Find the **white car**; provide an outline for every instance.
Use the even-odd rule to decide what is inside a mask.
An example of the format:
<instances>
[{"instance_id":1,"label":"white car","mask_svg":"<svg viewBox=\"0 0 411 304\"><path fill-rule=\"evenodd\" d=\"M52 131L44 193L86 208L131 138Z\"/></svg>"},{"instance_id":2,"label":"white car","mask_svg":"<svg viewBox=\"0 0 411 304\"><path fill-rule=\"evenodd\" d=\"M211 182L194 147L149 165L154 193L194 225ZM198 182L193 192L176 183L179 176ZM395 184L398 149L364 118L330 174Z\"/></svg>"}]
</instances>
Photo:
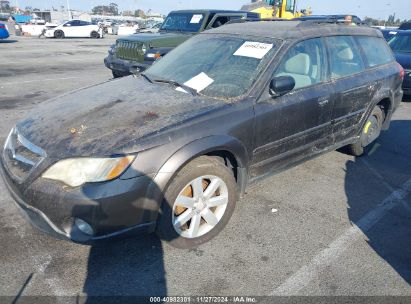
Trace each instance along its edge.
<instances>
[{"instance_id":1,"label":"white car","mask_svg":"<svg viewBox=\"0 0 411 304\"><path fill-rule=\"evenodd\" d=\"M48 29L45 34L46 37L53 38L60 38L58 39L67 38L88 38L86 37L94 38L98 38L102 37L102 31L101 27L97 25L93 25L92 23L84 21L78 20L71 20L60 25L52 29Z\"/></svg>"}]
</instances>

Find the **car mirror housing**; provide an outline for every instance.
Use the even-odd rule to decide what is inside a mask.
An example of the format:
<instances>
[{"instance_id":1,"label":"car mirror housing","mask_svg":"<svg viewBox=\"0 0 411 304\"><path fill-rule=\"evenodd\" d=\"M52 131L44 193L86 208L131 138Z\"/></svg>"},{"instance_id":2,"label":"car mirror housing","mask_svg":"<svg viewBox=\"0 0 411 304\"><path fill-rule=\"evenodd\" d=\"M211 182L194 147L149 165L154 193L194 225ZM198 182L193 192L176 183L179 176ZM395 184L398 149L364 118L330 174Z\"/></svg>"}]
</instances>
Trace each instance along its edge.
<instances>
[{"instance_id":1,"label":"car mirror housing","mask_svg":"<svg viewBox=\"0 0 411 304\"><path fill-rule=\"evenodd\" d=\"M284 95L288 93L294 89L296 83L294 78L290 76L280 76L272 79L270 83L270 94L274 97L279 97Z\"/></svg>"}]
</instances>

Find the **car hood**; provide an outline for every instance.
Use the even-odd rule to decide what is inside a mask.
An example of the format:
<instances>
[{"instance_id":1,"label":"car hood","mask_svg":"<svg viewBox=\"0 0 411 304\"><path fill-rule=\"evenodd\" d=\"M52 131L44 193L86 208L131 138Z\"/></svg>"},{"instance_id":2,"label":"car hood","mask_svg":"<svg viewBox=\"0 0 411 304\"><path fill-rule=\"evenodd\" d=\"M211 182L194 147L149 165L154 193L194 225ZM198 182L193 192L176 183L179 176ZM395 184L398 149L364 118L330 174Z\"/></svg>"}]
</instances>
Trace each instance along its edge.
<instances>
[{"instance_id":1,"label":"car hood","mask_svg":"<svg viewBox=\"0 0 411 304\"><path fill-rule=\"evenodd\" d=\"M172 47L176 46L180 44L196 33L172 32L159 32L157 33L144 33L136 34L121 38L118 39L118 41L133 41L146 43L153 47L164 47L168 46Z\"/></svg>"},{"instance_id":2,"label":"car hood","mask_svg":"<svg viewBox=\"0 0 411 304\"><path fill-rule=\"evenodd\" d=\"M396 52L395 55L397 62L399 62L404 69L411 70L411 53L404 53Z\"/></svg>"},{"instance_id":3,"label":"car hood","mask_svg":"<svg viewBox=\"0 0 411 304\"><path fill-rule=\"evenodd\" d=\"M45 150L48 156L58 158L81 156L106 156L132 152L137 152L174 140L169 135L164 136L167 130L171 131L185 122L215 110L224 105L224 101L184 93L176 91L172 85L166 84L151 84L141 77L129 76L69 93L43 103L30 114L27 119L17 124L16 128L18 133L37 146Z\"/></svg>"}]
</instances>

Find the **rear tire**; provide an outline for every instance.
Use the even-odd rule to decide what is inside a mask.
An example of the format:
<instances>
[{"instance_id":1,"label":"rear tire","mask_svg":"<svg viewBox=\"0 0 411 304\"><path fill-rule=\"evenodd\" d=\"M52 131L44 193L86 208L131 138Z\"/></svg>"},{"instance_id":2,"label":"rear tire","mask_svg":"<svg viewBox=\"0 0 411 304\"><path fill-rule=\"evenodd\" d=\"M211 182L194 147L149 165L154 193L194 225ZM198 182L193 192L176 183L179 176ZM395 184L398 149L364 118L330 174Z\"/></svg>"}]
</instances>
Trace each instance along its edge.
<instances>
[{"instance_id":1,"label":"rear tire","mask_svg":"<svg viewBox=\"0 0 411 304\"><path fill-rule=\"evenodd\" d=\"M160 238L167 241L173 246L179 248L194 248L212 239L225 227L232 215L238 198L236 183L232 170L230 169L213 157L201 156L188 164L175 176L166 190L157 223L157 227L156 231Z\"/></svg>"},{"instance_id":2,"label":"rear tire","mask_svg":"<svg viewBox=\"0 0 411 304\"><path fill-rule=\"evenodd\" d=\"M98 32L95 31L91 32L91 33L90 37L94 39L96 39L100 38L100 34Z\"/></svg>"},{"instance_id":3,"label":"rear tire","mask_svg":"<svg viewBox=\"0 0 411 304\"><path fill-rule=\"evenodd\" d=\"M367 120L362 130L360 137L357 142L348 146L348 150L351 155L359 157L364 155L367 151L371 150L381 133L383 122L384 124L385 114L379 106L376 106Z\"/></svg>"},{"instance_id":4,"label":"rear tire","mask_svg":"<svg viewBox=\"0 0 411 304\"><path fill-rule=\"evenodd\" d=\"M63 31L59 30L57 30L56 32L55 30L54 37L58 39L62 39L65 38L65 35Z\"/></svg>"}]
</instances>

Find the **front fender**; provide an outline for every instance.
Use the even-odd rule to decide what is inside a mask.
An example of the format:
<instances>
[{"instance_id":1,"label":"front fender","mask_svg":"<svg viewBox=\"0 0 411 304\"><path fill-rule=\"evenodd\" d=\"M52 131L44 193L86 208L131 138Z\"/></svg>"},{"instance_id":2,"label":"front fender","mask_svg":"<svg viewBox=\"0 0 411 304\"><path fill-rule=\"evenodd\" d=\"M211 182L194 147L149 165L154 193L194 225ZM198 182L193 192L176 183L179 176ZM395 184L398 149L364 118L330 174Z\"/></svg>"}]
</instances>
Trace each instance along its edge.
<instances>
[{"instance_id":1,"label":"front fender","mask_svg":"<svg viewBox=\"0 0 411 304\"><path fill-rule=\"evenodd\" d=\"M245 186L247 182L249 158L247 150L239 140L230 136L224 136L210 136L196 140L186 145L172 155L160 169L155 179L156 184L162 189L166 189L171 180L179 170L192 160L202 155L213 152L220 151L226 151L232 154L236 159L238 166L238 183L241 193L245 190Z\"/></svg>"}]
</instances>

